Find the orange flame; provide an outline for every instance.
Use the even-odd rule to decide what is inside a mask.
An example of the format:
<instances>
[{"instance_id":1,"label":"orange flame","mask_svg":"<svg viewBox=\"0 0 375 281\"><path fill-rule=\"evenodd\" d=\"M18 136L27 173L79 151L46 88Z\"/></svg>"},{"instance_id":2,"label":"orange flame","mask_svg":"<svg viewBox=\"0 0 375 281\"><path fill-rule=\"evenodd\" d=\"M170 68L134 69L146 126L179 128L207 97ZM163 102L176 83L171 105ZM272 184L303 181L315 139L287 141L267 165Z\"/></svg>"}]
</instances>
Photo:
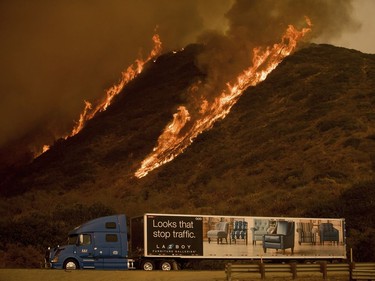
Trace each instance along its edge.
<instances>
[{"instance_id":1,"label":"orange flame","mask_svg":"<svg viewBox=\"0 0 375 281\"><path fill-rule=\"evenodd\" d=\"M91 103L85 100L85 107L83 111L80 116L79 120L76 124L71 133L71 134L65 137L66 138L73 136L80 132L85 125L87 121L91 119L99 112L105 111L111 103L114 97L121 92L124 87L128 83L141 73L145 64L159 55L160 55L162 48L162 43L158 34L155 34L152 38L154 46L146 60L137 59L134 63L127 68L126 71L122 72L122 76L119 82L106 91L106 97L101 101L93 108Z\"/></svg>"},{"instance_id":2,"label":"orange flame","mask_svg":"<svg viewBox=\"0 0 375 281\"><path fill-rule=\"evenodd\" d=\"M152 38L154 46L146 60L138 59L123 72L121 78L118 83L114 85L106 91L106 94L103 100L98 102L95 107L88 101L84 101L85 105L84 109L75 125L70 134L63 137L65 139L73 136L77 134L82 130L86 123L86 122L90 120L99 112L105 111L111 103L114 97L121 92L121 91L125 86L127 84L142 72L144 65L149 61L154 59L161 54L162 48L162 43L158 34L154 34ZM51 147L48 145L44 145L41 152L35 153L35 158L47 151Z\"/></svg>"},{"instance_id":3,"label":"orange flame","mask_svg":"<svg viewBox=\"0 0 375 281\"><path fill-rule=\"evenodd\" d=\"M44 145L42 149L42 153L47 152L45 151L49 150L50 146L48 145Z\"/></svg>"},{"instance_id":4,"label":"orange flame","mask_svg":"<svg viewBox=\"0 0 375 281\"><path fill-rule=\"evenodd\" d=\"M189 120L189 113L185 107L180 106L177 113L174 114L172 122L168 124L166 128L158 140L158 144L148 156L142 161L141 166L135 173L136 177L141 178L145 176L151 171L160 166L172 160L186 149L199 134L206 130L210 129L217 120L225 118L246 88L253 86L266 79L267 75L276 68L279 63L295 49L299 40L312 29L310 19L306 18L308 27L298 31L294 26L289 25L282 38L281 42L265 49L258 48L254 48L253 65L238 75L236 83L232 85L227 83L228 89L223 91L210 105L207 100L203 100L199 110L200 118L193 122L189 122L190 128L185 128ZM194 85L191 90L196 92L199 85Z\"/></svg>"}]
</instances>

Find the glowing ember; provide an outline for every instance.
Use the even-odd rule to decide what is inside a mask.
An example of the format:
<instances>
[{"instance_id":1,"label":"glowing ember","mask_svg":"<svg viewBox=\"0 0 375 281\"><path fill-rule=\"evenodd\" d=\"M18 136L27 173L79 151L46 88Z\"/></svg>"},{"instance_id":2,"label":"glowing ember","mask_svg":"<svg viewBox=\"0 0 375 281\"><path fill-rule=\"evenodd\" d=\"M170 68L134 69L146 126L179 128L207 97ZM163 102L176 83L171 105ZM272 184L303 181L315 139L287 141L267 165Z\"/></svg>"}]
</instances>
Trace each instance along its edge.
<instances>
[{"instance_id":1,"label":"glowing ember","mask_svg":"<svg viewBox=\"0 0 375 281\"><path fill-rule=\"evenodd\" d=\"M135 173L136 177L141 178L145 176L154 169L172 160L178 155L184 151L201 132L211 128L216 121L225 117L247 87L254 86L266 79L267 75L276 68L279 63L295 49L298 42L306 33L310 31L311 23L307 17L306 21L309 27L299 31L290 24L282 37L281 42L265 49L258 48L254 48L253 65L247 69L237 77L237 81L232 85L227 83L228 89L224 90L211 104L206 100L202 100L199 113L200 117L193 121L189 122L189 113L185 107L180 106L177 113L174 114L172 122L168 124L161 136L159 136L158 143L151 153L142 161L141 166ZM198 84L191 87L190 91L197 91Z\"/></svg>"}]
</instances>

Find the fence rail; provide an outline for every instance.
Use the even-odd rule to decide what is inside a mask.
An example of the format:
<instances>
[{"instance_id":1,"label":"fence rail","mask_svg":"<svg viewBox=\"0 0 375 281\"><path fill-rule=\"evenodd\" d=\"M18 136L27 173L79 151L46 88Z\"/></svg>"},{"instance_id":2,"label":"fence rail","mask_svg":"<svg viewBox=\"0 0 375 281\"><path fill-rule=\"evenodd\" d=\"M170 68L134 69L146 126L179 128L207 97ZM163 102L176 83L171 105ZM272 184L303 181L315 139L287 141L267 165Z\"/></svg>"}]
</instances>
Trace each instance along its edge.
<instances>
[{"instance_id":1,"label":"fence rail","mask_svg":"<svg viewBox=\"0 0 375 281\"><path fill-rule=\"evenodd\" d=\"M375 280L375 263L328 263L323 261L318 263L304 264L293 263L285 264L271 264L263 263L241 264L230 263L226 264L225 270L228 281L232 281L240 275L242 281L247 275L252 274L249 278L255 274L259 274L261 279L265 279L269 275L273 275L278 274L283 275L288 274L293 279L300 275L313 274L321 274L324 280L331 276L339 275L344 276L348 276L350 280Z\"/></svg>"}]
</instances>

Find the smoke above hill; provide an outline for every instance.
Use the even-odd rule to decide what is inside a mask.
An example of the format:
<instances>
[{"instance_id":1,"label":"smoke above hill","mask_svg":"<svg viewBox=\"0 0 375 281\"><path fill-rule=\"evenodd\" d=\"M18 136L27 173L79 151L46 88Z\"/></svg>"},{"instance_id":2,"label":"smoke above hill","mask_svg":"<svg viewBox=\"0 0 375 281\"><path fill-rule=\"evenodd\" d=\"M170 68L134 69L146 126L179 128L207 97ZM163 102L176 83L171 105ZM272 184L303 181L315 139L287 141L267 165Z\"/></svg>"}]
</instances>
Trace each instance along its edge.
<instances>
[{"instance_id":1,"label":"smoke above hill","mask_svg":"<svg viewBox=\"0 0 375 281\"><path fill-rule=\"evenodd\" d=\"M351 16L352 10L352 6L351 1L344 0L338 1L315 0L311 1L307 0L287 0L283 1L267 0L263 1L251 0L237 0L225 15L228 22L228 28L225 33L211 32L204 32L199 36L198 41L208 45L207 52L200 57L201 66L211 73L210 77L219 81L229 81L248 65L251 60L252 53L253 48L271 45L279 41L281 36L288 25L292 25L299 29L306 25L305 16L311 20L313 26L311 34L307 37L308 41L318 38L321 40L340 37L341 33L347 29L352 30L359 28L359 24L354 21Z\"/></svg>"},{"instance_id":2,"label":"smoke above hill","mask_svg":"<svg viewBox=\"0 0 375 281\"><path fill-rule=\"evenodd\" d=\"M227 22L227 28L223 30L204 30L197 36L197 41L205 45L205 51L198 59L198 63L202 70L208 74L207 81L196 94L204 99L211 100L226 87L226 83L231 82L246 68L251 64L254 47L262 47L271 46L280 40L282 35L289 25L294 25L298 30L306 26L306 16L312 23L312 32L304 38L305 43L316 39L323 40L330 40L341 36L341 33L347 30L357 30L361 25L352 18L352 2L348 0L331 1L321 0L287 0L283 1L267 0L262 1L256 0L236 0L224 16ZM191 107L199 108L196 104L197 97L193 97Z\"/></svg>"},{"instance_id":3,"label":"smoke above hill","mask_svg":"<svg viewBox=\"0 0 375 281\"><path fill-rule=\"evenodd\" d=\"M0 82L1 95L0 112L0 148L35 131L28 149L35 147L35 143L43 144L46 140L50 142L70 130L84 107L84 100L97 100L119 77L121 72L138 57L140 52L145 53L152 48L151 38L156 26L165 47L166 51L182 47L189 43L197 42L205 44L208 51L199 57L199 66L208 73L210 90L206 93L216 93L215 89L220 89L225 82L231 80L251 60L252 48L276 42L289 23L299 27L305 23L304 15L310 17L313 24L312 38L333 38L345 30L359 27L351 17L352 6L350 1L299 0L279 1L247 1L186 0L173 2L166 0L121 1L117 0L105 1L77 1L73 2L40 0L29 2L17 0L0 2L1 69Z\"/></svg>"}]
</instances>

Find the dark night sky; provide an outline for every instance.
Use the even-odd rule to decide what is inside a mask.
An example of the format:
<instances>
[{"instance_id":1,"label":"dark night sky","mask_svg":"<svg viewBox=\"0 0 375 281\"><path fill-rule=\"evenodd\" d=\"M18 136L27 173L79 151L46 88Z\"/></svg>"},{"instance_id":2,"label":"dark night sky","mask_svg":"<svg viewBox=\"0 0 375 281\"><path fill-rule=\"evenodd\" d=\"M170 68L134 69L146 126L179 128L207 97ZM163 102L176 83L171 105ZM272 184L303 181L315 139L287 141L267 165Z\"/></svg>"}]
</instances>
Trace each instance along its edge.
<instances>
[{"instance_id":1,"label":"dark night sky","mask_svg":"<svg viewBox=\"0 0 375 281\"><path fill-rule=\"evenodd\" d=\"M94 101L103 95L106 90L118 81L123 70L142 54L146 56L152 47L151 38L157 25L165 51L180 48L197 40L202 40L202 31L209 29L215 29L222 33L229 28L227 35L235 36L237 27L247 20L259 19L260 23L258 27L246 28L255 34L255 41L263 39L257 32L267 25L267 20L280 19L287 21L287 16L280 17L280 14L291 15L292 24L297 11L281 5L291 2L271 0L238 2L237 8L231 8L235 1L229 0L110 0L106 1L96 0L87 1L43 0L0 0L0 59L1 63L0 84L0 147L28 132L42 127L57 137L71 128L84 106L84 100ZM351 6L349 1L333 1L315 0L317 8L312 14L318 15L313 27L318 30L314 40L354 48L366 52L375 53L374 35L375 23L371 11L375 11L375 0L355 0ZM261 7L254 16L255 8L244 14L241 6L252 5ZM336 12L322 13L322 8ZM334 28L323 29L324 24ZM330 7L332 2L339 8ZM328 16L337 17L332 19L327 20ZM231 9L230 14L225 15Z\"/></svg>"}]
</instances>

